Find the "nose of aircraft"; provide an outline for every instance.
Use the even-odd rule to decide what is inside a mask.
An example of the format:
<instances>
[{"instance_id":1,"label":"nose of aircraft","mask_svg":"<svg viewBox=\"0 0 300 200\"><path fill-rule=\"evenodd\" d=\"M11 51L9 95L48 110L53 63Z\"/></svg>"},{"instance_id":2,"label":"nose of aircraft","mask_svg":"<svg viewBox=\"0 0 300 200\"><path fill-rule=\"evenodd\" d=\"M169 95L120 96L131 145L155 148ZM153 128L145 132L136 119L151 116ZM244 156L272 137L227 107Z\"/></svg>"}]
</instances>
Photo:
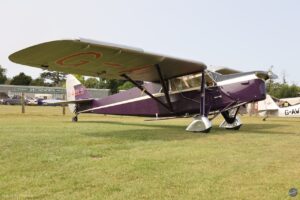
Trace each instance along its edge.
<instances>
[{"instance_id":1,"label":"nose of aircraft","mask_svg":"<svg viewBox=\"0 0 300 200\"><path fill-rule=\"evenodd\" d=\"M277 79L278 77L277 75L270 71L258 71L255 73L257 77L264 80L273 79Z\"/></svg>"}]
</instances>

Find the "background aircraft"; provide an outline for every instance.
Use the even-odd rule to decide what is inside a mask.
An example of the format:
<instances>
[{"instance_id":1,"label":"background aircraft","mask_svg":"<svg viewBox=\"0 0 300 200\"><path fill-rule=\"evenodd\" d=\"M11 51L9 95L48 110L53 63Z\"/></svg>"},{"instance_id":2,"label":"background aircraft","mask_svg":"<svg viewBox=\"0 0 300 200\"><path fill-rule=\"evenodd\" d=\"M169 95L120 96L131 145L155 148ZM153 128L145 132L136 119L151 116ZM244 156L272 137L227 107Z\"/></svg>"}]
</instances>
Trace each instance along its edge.
<instances>
[{"instance_id":1,"label":"background aircraft","mask_svg":"<svg viewBox=\"0 0 300 200\"><path fill-rule=\"evenodd\" d=\"M187 60L144 52L140 49L83 39L78 40L59 40L40 44L30 47L10 55L9 59L17 63L55 71L114 79L125 79L133 83L136 87L126 91L100 99L92 99L83 86L72 76L68 76L67 83L67 102L70 106L71 111L75 113L74 121L78 120L78 115L82 113L112 114L119 115L154 116L165 117L172 116L195 115L194 120L185 130L196 132L208 132L211 128L211 120L220 114L225 118L224 122L219 126L228 129L239 129L242 124L237 115L240 107L248 103L265 99L266 95L265 80L270 78L268 72L260 71L241 73L228 69L222 69L214 72L206 69L206 65L201 62ZM143 81L142 85L137 81ZM208 118L209 114L213 117Z\"/></svg>"},{"instance_id":2,"label":"background aircraft","mask_svg":"<svg viewBox=\"0 0 300 200\"><path fill-rule=\"evenodd\" d=\"M266 99L258 102L258 111L260 115L264 116L264 119L262 120L266 120L266 118L270 116L283 117L300 117L300 101L298 104L292 105L290 104L286 101L274 98L273 98L269 95L267 95ZM299 98L295 98L298 100L299 100Z\"/></svg>"}]
</instances>

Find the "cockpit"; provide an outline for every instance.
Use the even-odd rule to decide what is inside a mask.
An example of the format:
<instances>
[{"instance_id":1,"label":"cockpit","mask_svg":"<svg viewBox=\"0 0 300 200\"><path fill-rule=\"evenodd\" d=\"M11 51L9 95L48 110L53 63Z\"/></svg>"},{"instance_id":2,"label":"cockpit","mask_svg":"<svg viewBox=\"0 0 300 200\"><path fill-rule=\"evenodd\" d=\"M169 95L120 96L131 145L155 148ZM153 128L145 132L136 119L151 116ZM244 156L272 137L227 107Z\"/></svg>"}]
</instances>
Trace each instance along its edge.
<instances>
[{"instance_id":1,"label":"cockpit","mask_svg":"<svg viewBox=\"0 0 300 200\"><path fill-rule=\"evenodd\" d=\"M169 91L174 92L178 91L182 91L191 90L200 89L201 83L201 73L197 73L199 74L195 74L178 77L171 79L168 81L169 85ZM216 83L212 76L211 76L210 72L206 73L205 72L206 87L212 87L216 85Z\"/></svg>"}]
</instances>

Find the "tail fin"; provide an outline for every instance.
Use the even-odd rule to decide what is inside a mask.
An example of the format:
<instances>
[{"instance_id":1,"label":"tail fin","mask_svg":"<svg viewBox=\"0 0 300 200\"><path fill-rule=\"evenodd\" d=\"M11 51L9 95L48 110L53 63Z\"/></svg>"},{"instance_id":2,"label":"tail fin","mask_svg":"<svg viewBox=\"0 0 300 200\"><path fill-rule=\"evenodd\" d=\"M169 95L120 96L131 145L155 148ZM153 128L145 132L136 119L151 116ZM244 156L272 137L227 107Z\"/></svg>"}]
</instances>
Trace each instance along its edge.
<instances>
[{"instance_id":1,"label":"tail fin","mask_svg":"<svg viewBox=\"0 0 300 200\"><path fill-rule=\"evenodd\" d=\"M71 75L67 75L66 86L67 97L67 101L72 101L91 98L91 96L84 86L81 84L79 80L77 80L75 76ZM69 108L71 112L74 112L76 108L75 109L75 104L69 104Z\"/></svg>"},{"instance_id":2,"label":"tail fin","mask_svg":"<svg viewBox=\"0 0 300 200\"><path fill-rule=\"evenodd\" d=\"M274 110L278 110L279 108L279 107L275 102L270 95L267 95L265 100L261 101L258 102L258 111L263 111Z\"/></svg>"}]
</instances>

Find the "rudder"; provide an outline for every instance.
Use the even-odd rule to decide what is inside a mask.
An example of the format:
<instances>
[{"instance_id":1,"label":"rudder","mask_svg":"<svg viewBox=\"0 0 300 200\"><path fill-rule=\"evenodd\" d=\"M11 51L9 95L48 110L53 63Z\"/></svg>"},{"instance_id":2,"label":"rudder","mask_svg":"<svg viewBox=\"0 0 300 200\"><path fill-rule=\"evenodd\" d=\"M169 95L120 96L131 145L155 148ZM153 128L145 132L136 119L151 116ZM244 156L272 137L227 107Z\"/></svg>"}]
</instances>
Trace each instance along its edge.
<instances>
[{"instance_id":1,"label":"rudder","mask_svg":"<svg viewBox=\"0 0 300 200\"><path fill-rule=\"evenodd\" d=\"M67 101L72 101L91 98L91 96L89 92L87 90L74 75L67 75L66 84ZM75 112L76 106L75 108L75 104L69 104L68 106L71 112Z\"/></svg>"}]
</instances>

